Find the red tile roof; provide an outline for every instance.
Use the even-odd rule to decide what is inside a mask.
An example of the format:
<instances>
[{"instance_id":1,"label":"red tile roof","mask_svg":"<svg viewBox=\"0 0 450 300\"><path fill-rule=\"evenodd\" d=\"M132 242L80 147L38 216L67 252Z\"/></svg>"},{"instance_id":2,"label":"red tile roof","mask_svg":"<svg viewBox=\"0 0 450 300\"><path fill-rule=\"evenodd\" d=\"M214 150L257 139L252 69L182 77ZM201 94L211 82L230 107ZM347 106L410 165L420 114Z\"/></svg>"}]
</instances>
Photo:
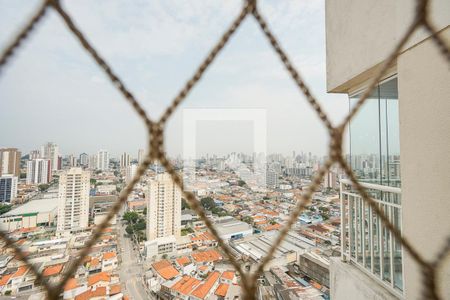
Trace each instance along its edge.
<instances>
[{"instance_id":1,"label":"red tile roof","mask_svg":"<svg viewBox=\"0 0 450 300\"><path fill-rule=\"evenodd\" d=\"M206 251L194 253L192 255L193 259L197 262L212 262L223 259L222 258L222 257L218 251L214 250L208 250Z\"/></svg>"},{"instance_id":2,"label":"red tile roof","mask_svg":"<svg viewBox=\"0 0 450 300\"><path fill-rule=\"evenodd\" d=\"M102 259L105 260L111 259L116 257L116 253L114 252L106 252L105 254L104 252Z\"/></svg>"},{"instance_id":3,"label":"red tile roof","mask_svg":"<svg viewBox=\"0 0 450 300\"><path fill-rule=\"evenodd\" d=\"M205 299L205 298L213 287L219 278L220 277L220 273L216 271L211 273L210 273L205 282L197 287L191 294L191 295L201 299Z\"/></svg>"},{"instance_id":4,"label":"red tile roof","mask_svg":"<svg viewBox=\"0 0 450 300\"><path fill-rule=\"evenodd\" d=\"M55 265L49 266L44 269L43 274L44 277L53 276L58 274L62 271L63 267L63 264L59 264Z\"/></svg>"},{"instance_id":5,"label":"red tile roof","mask_svg":"<svg viewBox=\"0 0 450 300\"><path fill-rule=\"evenodd\" d=\"M221 278L228 280L233 280L235 275L235 272L233 271L226 271L222 274Z\"/></svg>"},{"instance_id":6,"label":"red tile roof","mask_svg":"<svg viewBox=\"0 0 450 300\"><path fill-rule=\"evenodd\" d=\"M223 297L225 297L228 291L229 285L224 283L220 283L215 292L215 295Z\"/></svg>"},{"instance_id":7,"label":"red tile roof","mask_svg":"<svg viewBox=\"0 0 450 300\"><path fill-rule=\"evenodd\" d=\"M88 286L92 286L94 284L102 281L109 282L110 282L110 277L111 277L109 273L105 272L102 272L98 273L89 277L88 278Z\"/></svg>"},{"instance_id":8,"label":"red tile roof","mask_svg":"<svg viewBox=\"0 0 450 300\"><path fill-rule=\"evenodd\" d=\"M76 296L75 299L76 300L88 300L92 298L99 297L105 297L105 300L107 295L106 291L106 287L99 287L94 290L89 290L83 293Z\"/></svg>"},{"instance_id":9,"label":"red tile roof","mask_svg":"<svg viewBox=\"0 0 450 300\"><path fill-rule=\"evenodd\" d=\"M8 274L8 275L1 276L0 279L0 287L3 286L8 285L6 284L10 281L9 280L12 276L12 274Z\"/></svg>"},{"instance_id":10,"label":"red tile roof","mask_svg":"<svg viewBox=\"0 0 450 300\"><path fill-rule=\"evenodd\" d=\"M167 280L175 277L180 274L179 273L168 260L162 260L152 264L152 266L160 276Z\"/></svg>"},{"instance_id":11,"label":"red tile roof","mask_svg":"<svg viewBox=\"0 0 450 300\"><path fill-rule=\"evenodd\" d=\"M191 260L186 256L182 256L184 257L177 258L176 261L180 266L184 266L190 264L191 262Z\"/></svg>"},{"instance_id":12,"label":"red tile roof","mask_svg":"<svg viewBox=\"0 0 450 300\"><path fill-rule=\"evenodd\" d=\"M119 294L121 292L121 288L120 284L117 284L110 287L110 296L117 294Z\"/></svg>"},{"instance_id":13,"label":"red tile roof","mask_svg":"<svg viewBox=\"0 0 450 300\"><path fill-rule=\"evenodd\" d=\"M70 278L67 282L64 287L64 291L68 291L76 288L77 286L78 288L78 283L76 279L74 278Z\"/></svg>"},{"instance_id":14,"label":"red tile roof","mask_svg":"<svg viewBox=\"0 0 450 300\"><path fill-rule=\"evenodd\" d=\"M192 292L193 289L198 286L201 282L201 281L189 276L185 275L171 287L171 289L181 294L186 295L187 295Z\"/></svg>"}]
</instances>

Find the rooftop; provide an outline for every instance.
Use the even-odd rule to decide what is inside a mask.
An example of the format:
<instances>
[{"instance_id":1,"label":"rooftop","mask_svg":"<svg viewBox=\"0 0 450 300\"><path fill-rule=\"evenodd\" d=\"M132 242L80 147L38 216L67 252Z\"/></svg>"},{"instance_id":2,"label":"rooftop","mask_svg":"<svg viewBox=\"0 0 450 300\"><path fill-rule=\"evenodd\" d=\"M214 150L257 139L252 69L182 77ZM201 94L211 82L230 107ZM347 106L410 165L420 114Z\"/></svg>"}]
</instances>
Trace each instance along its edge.
<instances>
[{"instance_id":1,"label":"rooftop","mask_svg":"<svg viewBox=\"0 0 450 300\"><path fill-rule=\"evenodd\" d=\"M168 260L162 260L152 264L152 266L158 274L162 277L167 280L176 277L179 273Z\"/></svg>"},{"instance_id":2,"label":"rooftop","mask_svg":"<svg viewBox=\"0 0 450 300\"><path fill-rule=\"evenodd\" d=\"M203 299L206 297L220 276L220 273L218 271L210 273L205 282L197 287L192 293L192 295L198 298Z\"/></svg>"},{"instance_id":3,"label":"rooftop","mask_svg":"<svg viewBox=\"0 0 450 300\"><path fill-rule=\"evenodd\" d=\"M58 198L53 197L49 198L32 200L2 215L1 217L21 215L25 214L34 213L45 213L52 212L57 210L58 202Z\"/></svg>"}]
</instances>

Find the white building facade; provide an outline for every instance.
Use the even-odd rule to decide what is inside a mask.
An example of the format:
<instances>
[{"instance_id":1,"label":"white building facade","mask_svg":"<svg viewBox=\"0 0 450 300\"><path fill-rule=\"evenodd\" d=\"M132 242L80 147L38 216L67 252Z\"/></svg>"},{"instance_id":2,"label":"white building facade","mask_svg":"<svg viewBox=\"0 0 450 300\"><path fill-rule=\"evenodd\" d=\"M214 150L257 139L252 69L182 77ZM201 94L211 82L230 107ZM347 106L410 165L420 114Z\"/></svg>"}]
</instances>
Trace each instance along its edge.
<instances>
[{"instance_id":1,"label":"white building facade","mask_svg":"<svg viewBox=\"0 0 450 300\"><path fill-rule=\"evenodd\" d=\"M78 230L88 227L89 215L89 199L90 179L90 175L88 171L84 171L80 168L72 168L60 174L58 197L58 207L57 230L61 232L70 232L70 230Z\"/></svg>"},{"instance_id":2,"label":"white building facade","mask_svg":"<svg viewBox=\"0 0 450 300\"><path fill-rule=\"evenodd\" d=\"M96 161L97 165L97 169L103 171L108 171L109 169L109 159L110 161L109 152L106 150L99 150L97 154L97 159Z\"/></svg>"},{"instance_id":3,"label":"white building facade","mask_svg":"<svg viewBox=\"0 0 450 300\"><path fill-rule=\"evenodd\" d=\"M405 45L394 63L378 83L375 89L350 124L349 133L349 162L357 177L393 224L420 254L430 260L437 255L444 245L450 231L450 223L448 217L450 202L445 200L450 193L450 162L448 155L450 148L450 136L447 131L450 126L450 71L448 63L442 55L428 32L419 29ZM417 263L385 227L379 218L346 180L341 182L342 234L342 258L332 260L330 269L331 299L413 299L423 294L423 277ZM327 68L327 90L333 93L346 93L349 97L349 107L353 107L379 71L380 67L402 37L413 20L416 10L416 1L328 0L326 4ZM434 0L430 2L430 18L437 30L440 37L450 44L450 1ZM450 286L443 284L450 281L450 269L444 267L439 270L439 293L444 298L450 298Z\"/></svg>"},{"instance_id":4,"label":"white building facade","mask_svg":"<svg viewBox=\"0 0 450 300\"><path fill-rule=\"evenodd\" d=\"M155 179L151 180L146 194L147 210L147 240L150 241L157 238L161 238L171 236L180 237L181 215L181 191L173 182L169 174L166 173L162 174L158 174Z\"/></svg>"},{"instance_id":5,"label":"white building facade","mask_svg":"<svg viewBox=\"0 0 450 300\"><path fill-rule=\"evenodd\" d=\"M50 160L51 164L51 170L54 171L59 169L59 163L58 165L59 155L59 147L58 145L54 143L49 142L42 146L41 147L41 158L48 159Z\"/></svg>"},{"instance_id":6,"label":"white building facade","mask_svg":"<svg viewBox=\"0 0 450 300\"><path fill-rule=\"evenodd\" d=\"M52 176L51 161L48 159L35 159L27 161L26 182L28 184L48 184L52 180Z\"/></svg>"}]
</instances>

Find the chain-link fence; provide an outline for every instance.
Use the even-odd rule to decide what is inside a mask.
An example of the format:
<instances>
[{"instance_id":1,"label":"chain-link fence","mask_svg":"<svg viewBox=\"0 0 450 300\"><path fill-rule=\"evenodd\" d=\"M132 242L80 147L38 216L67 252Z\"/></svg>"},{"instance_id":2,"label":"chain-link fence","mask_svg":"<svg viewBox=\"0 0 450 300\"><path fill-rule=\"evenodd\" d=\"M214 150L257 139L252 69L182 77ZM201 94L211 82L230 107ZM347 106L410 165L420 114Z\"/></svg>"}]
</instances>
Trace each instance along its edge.
<instances>
[{"instance_id":1,"label":"chain-link fence","mask_svg":"<svg viewBox=\"0 0 450 300\"><path fill-rule=\"evenodd\" d=\"M423 297L427 299L440 299L438 288L438 271L443 261L450 253L450 237L445 246L433 260L428 260L416 249L411 244L389 220L383 211L360 184L343 155L342 143L345 130L351 120L357 113L387 71L395 62L402 49L413 34L420 28L427 29L437 47L450 65L450 47L438 34L429 17L429 0L417 0L415 18L372 80L369 86L341 124L334 127L299 73L293 65L269 27L267 21L259 12L256 0L244 0L244 4L239 14L211 50L192 76L182 88L159 120L154 120L149 117L134 95L90 43L58 0L45 0L25 26L2 53L0 57L0 76L4 76L4 68L12 59L15 52L30 35L36 24L43 20L50 9L54 10L63 20L66 27L71 31L82 46L101 68L144 122L148 133L148 150L133 179L122 191L104 221L94 229L91 237L79 255L66 269L58 284L51 284L43 280L43 276L29 261L26 255L5 232L0 232L0 237L6 245L14 250L17 258L27 264L36 276L37 282L43 285L49 299L57 299L62 292L67 282L74 274L99 238L109 222L125 203L133 188L153 161L159 161L182 191L190 206L198 215L218 242L219 246L240 275L244 299L255 299L258 279L264 268L299 216L301 212L310 202L312 196L319 187L326 172L335 164L342 168L367 205L379 216L383 224L403 246L421 269L423 278ZM255 271L251 273L245 272L233 256L229 247L220 237L216 229L207 216L199 201L194 194L183 189L183 181L168 159L164 150L164 131L166 122L195 86L246 17L254 18L283 65L327 129L330 137L329 157L314 177L310 187L296 204L294 210L265 257L260 262Z\"/></svg>"}]
</instances>

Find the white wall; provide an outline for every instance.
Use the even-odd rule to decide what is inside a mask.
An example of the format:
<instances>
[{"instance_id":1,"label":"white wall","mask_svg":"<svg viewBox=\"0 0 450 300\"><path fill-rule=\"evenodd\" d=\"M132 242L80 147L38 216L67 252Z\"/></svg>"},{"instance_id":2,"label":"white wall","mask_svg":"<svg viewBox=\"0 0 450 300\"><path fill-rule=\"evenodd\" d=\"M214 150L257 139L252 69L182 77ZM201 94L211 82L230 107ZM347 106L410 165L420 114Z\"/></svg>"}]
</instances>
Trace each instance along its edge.
<instances>
[{"instance_id":1,"label":"white wall","mask_svg":"<svg viewBox=\"0 0 450 300\"><path fill-rule=\"evenodd\" d=\"M403 232L412 244L428 259L432 259L450 236L450 88L450 66L440 54L430 39L405 52L399 59L398 64L401 157L402 184ZM419 271L410 257L406 255L404 263L404 273L406 284L406 299L420 299L422 283ZM441 285L446 299L450 299L450 264L448 260L442 271ZM450 45L450 27L443 31Z\"/></svg>"},{"instance_id":2,"label":"white wall","mask_svg":"<svg viewBox=\"0 0 450 300\"><path fill-rule=\"evenodd\" d=\"M345 92L372 77L378 67L389 54L403 35L408 26L412 21L415 11L415 0L380 0L376 1L370 0L326 0L327 74L327 90L335 92ZM439 30L448 26L450 21L450 0L432 0L430 8L433 22ZM406 49L429 36L424 30L419 30L405 47Z\"/></svg>"}]
</instances>

